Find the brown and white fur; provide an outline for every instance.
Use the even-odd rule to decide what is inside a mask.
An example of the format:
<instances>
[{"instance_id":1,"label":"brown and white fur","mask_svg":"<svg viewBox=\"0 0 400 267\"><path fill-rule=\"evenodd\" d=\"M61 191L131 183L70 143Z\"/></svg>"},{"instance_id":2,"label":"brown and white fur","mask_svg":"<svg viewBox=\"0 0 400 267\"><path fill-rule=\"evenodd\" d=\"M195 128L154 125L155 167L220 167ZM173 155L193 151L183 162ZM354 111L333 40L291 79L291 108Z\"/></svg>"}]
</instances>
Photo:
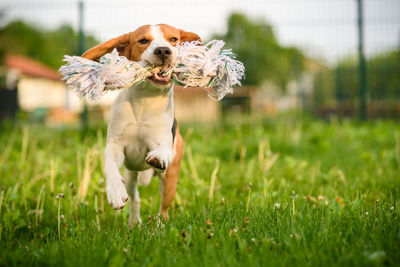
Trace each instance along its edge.
<instances>
[{"instance_id":1,"label":"brown and white fur","mask_svg":"<svg viewBox=\"0 0 400 267\"><path fill-rule=\"evenodd\" d=\"M174 117L173 86L171 82L171 77L166 77L156 73L143 84L121 90L111 109L110 120L107 133L107 143L104 155L104 172L106 179L106 191L109 204L115 209L122 209L130 198L130 225L141 223L140 214L140 201L138 189L138 183L142 185L148 185L152 177L158 173L160 180L161 207L159 212L166 221L169 217L168 209L174 199L183 152L183 141L176 124ZM187 41L201 41L198 35L163 24L153 26L147 25L143 26L134 31L110 40L91 49L84 53L83 57L93 60L97 59L116 48L120 54L133 61L152 64L160 67L174 63L177 57L176 44ZM121 165L125 166L125 179L120 173Z\"/></svg>"}]
</instances>

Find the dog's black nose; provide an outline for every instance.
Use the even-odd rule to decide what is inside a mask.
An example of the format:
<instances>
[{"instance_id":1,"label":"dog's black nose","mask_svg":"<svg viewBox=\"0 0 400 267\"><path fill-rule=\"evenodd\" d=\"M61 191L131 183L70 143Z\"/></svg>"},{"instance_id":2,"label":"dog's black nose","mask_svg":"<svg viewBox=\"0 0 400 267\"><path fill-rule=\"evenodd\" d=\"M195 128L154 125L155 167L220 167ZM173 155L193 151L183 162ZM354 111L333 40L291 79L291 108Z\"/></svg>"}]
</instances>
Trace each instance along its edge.
<instances>
[{"instance_id":1,"label":"dog's black nose","mask_svg":"<svg viewBox=\"0 0 400 267\"><path fill-rule=\"evenodd\" d=\"M170 48L166 47L159 47L154 50L154 54L162 60L163 60L167 58L171 55L171 51L172 52Z\"/></svg>"}]
</instances>

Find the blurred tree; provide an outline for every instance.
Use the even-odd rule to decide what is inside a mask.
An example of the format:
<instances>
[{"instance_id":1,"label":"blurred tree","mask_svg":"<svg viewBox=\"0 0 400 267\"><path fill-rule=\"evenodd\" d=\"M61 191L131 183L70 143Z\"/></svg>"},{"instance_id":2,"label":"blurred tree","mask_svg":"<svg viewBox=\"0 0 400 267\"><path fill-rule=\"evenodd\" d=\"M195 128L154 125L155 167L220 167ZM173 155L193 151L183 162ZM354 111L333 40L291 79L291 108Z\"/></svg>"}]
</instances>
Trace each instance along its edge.
<instances>
[{"instance_id":1,"label":"blurred tree","mask_svg":"<svg viewBox=\"0 0 400 267\"><path fill-rule=\"evenodd\" d=\"M63 64L62 59L65 54L76 55L78 51L78 35L70 25L64 25L52 31L45 30L39 27L30 25L22 21L13 21L0 30L0 60L3 61L6 54L21 54L35 59L53 68L58 68ZM86 36L86 42L88 48L99 43L93 36Z\"/></svg>"},{"instance_id":2,"label":"blurred tree","mask_svg":"<svg viewBox=\"0 0 400 267\"><path fill-rule=\"evenodd\" d=\"M237 55L238 60L242 61L246 68L246 78L243 83L246 85L260 85L263 81L268 80L273 81L284 90L288 81L295 79L297 75L300 75L303 68L303 55L297 48L291 47L282 47L278 42L273 31L272 26L263 21L252 21L244 15L239 13L233 13L228 20L228 29L225 35L215 35L214 38L219 39L223 39L229 48L230 46Z\"/></svg>"}]
</instances>

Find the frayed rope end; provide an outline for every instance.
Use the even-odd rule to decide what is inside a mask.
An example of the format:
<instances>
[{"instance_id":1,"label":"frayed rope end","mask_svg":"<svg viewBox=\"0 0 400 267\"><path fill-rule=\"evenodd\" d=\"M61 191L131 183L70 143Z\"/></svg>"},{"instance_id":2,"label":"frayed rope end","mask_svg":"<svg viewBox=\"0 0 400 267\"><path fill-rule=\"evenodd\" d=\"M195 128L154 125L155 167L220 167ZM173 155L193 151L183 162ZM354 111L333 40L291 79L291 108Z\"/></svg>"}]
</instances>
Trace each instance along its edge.
<instances>
[{"instance_id":1,"label":"frayed rope end","mask_svg":"<svg viewBox=\"0 0 400 267\"><path fill-rule=\"evenodd\" d=\"M206 89L211 99L220 100L227 94L233 94L233 86L241 86L241 81L245 75L245 68L242 62L235 59L235 55L231 49L221 50L225 43L221 40L213 40L203 46L198 42L185 42L177 46L178 54L176 64L170 68L172 81L184 87L202 87ZM119 55L115 48L111 53L106 54L97 62L76 56L65 56L63 60L67 63L58 70L63 75L68 87L74 89L79 97L87 96L91 101L98 101L107 90L117 90L133 86L144 81L147 77L152 75L151 71L154 66L148 65L144 67L137 62L130 61L125 57Z\"/></svg>"}]
</instances>

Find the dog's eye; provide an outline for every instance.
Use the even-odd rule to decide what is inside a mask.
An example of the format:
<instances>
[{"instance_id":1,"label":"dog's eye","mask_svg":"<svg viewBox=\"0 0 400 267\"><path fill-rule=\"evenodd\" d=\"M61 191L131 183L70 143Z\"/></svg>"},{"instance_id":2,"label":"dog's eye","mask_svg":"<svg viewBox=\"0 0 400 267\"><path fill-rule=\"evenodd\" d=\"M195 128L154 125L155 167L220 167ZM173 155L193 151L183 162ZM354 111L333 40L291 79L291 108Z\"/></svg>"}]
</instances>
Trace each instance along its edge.
<instances>
[{"instance_id":1,"label":"dog's eye","mask_svg":"<svg viewBox=\"0 0 400 267\"><path fill-rule=\"evenodd\" d=\"M149 42L150 41L146 39L142 39L138 41L140 42L138 43L145 44Z\"/></svg>"},{"instance_id":2,"label":"dog's eye","mask_svg":"<svg viewBox=\"0 0 400 267\"><path fill-rule=\"evenodd\" d=\"M175 37L172 38L168 41L172 42L176 42L178 39Z\"/></svg>"}]
</instances>

